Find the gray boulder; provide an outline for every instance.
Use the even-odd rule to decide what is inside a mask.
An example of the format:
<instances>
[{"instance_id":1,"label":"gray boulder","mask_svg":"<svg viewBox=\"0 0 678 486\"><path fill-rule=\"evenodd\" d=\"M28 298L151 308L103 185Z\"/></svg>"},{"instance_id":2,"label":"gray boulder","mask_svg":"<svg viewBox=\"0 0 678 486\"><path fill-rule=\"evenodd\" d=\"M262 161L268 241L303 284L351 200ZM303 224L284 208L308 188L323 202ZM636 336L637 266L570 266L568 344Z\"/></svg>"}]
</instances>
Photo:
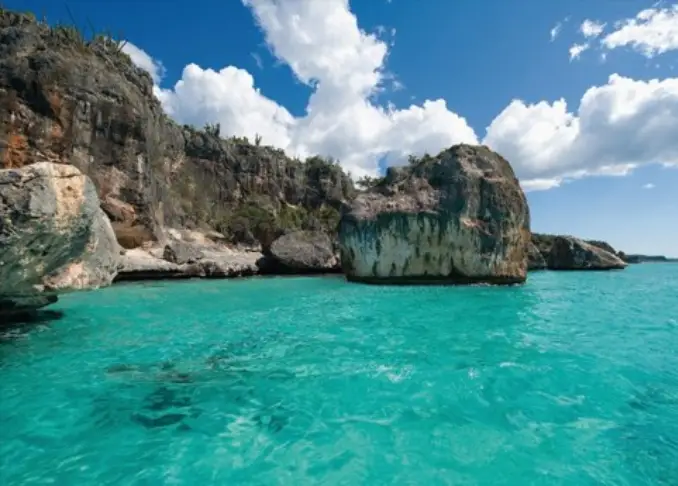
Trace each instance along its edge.
<instances>
[{"instance_id":1,"label":"gray boulder","mask_svg":"<svg viewBox=\"0 0 678 486\"><path fill-rule=\"evenodd\" d=\"M109 285L115 276L119 264L120 250L108 219L100 208L96 190L90 179L73 166L41 162L19 169L0 169L0 312L14 312L19 308L26 310L50 304L56 299L46 296L69 290L90 289Z\"/></svg>"},{"instance_id":2,"label":"gray boulder","mask_svg":"<svg viewBox=\"0 0 678 486\"><path fill-rule=\"evenodd\" d=\"M340 262L333 241L326 233L318 231L294 231L281 236L272 243L265 267L265 273L330 273L340 271Z\"/></svg>"}]
</instances>

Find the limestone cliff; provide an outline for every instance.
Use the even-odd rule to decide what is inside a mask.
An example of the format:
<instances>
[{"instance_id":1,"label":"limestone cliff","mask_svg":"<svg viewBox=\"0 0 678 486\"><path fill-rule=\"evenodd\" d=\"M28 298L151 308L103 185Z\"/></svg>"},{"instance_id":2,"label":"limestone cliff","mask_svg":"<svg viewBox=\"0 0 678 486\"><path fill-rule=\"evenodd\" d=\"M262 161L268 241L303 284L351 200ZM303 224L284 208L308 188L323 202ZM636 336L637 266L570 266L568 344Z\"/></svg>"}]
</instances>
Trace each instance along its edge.
<instances>
[{"instance_id":1,"label":"limestone cliff","mask_svg":"<svg viewBox=\"0 0 678 486\"><path fill-rule=\"evenodd\" d=\"M94 288L110 285L119 266L120 250L109 222L101 210L94 186L89 179L71 165L44 163L35 163L23 169L0 169L0 314L25 310L43 306L54 301L49 295L57 291Z\"/></svg>"},{"instance_id":2,"label":"limestone cliff","mask_svg":"<svg viewBox=\"0 0 678 486\"><path fill-rule=\"evenodd\" d=\"M93 180L101 200L101 205L112 221L118 239L126 248L134 248L146 241L160 238L162 227L215 229L225 234L230 242L252 246L269 243L285 229L335 230L342 202L355 194L352 182L336 163L316 157L303 161L290 159L282 151L236 138L222 139L217 125L204 130L178 125L168 118L153 93L152 80L146 72L136 67L118 45L102 36L87 41L75 28L67 26L50 27L31 16L0 10L0 167L20 167L38 160L72 164Z\"/></svg>"},{"instance_id":3,"label":"limestone cliff","mask_svg":"<svg viewBox=\"0 0 678 486\"><path fill-rule=\"evenodd\" d=\"M383 181L365 193L359 195L342 217L339 234L343 269L349 279L370 282L420 282L469 283L473 282L516 283L525 281L527 268L527 246L530 241L529 211L525 197L510 165L505 159L483 146L457 145L437 155L415 160L407 167L389 170Z\"/></svg>"}]
</instances>

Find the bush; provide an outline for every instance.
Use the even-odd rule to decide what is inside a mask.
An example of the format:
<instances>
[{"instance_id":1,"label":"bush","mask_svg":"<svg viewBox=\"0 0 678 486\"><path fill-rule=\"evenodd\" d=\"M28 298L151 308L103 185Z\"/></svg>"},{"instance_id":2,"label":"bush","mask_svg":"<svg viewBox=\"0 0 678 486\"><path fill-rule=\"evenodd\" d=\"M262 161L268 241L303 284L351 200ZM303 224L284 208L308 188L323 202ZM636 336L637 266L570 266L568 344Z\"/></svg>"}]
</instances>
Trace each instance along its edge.
<instances>
[{"instance_id":1,"label":"bush","mask_svg":"<svg viewBox=\"0 0 678 486\"><path fill-rule=\"evenodd\" d=\"M250 244L259 243L263 249L267 249L279 234L279 229L276 220L275 215L269 211L251 203L246 203L238 208L227 221L222 221L215 229L230 236L232 241Z\"/></svg>"},{"instance_id":2,"label":"bush","mask_svg":"<svg viewBox=\"0 0 678 486\"><path fill-rule=\"evenodd\" d=\"M130 226L119 223L112 223L115 234L119 244L126 249L132 249L137 248L150 241L154 241L154 237L152 231L145 226L139 225Z\"/></svg>"}]
</instances>

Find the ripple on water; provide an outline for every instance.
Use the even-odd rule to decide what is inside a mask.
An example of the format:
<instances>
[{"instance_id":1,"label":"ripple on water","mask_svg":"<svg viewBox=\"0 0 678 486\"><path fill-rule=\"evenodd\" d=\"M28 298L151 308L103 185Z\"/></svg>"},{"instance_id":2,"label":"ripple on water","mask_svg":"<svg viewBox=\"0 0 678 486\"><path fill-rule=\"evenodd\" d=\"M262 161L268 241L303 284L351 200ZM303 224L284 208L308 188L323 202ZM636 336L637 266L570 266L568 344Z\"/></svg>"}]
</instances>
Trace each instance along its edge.
<instances>
[{"instance_id":1,"label":"ripple on water","mask_svg":"<svg viewBox=\"0 0 678 486\"><path fill-rule=\"evenodd\" d=\"M678 282L677 266L641 265L616 273L538 273L524 287L396 288L350 285L337 278L262 279L120 286L99 292L68 295L57 305L64 318L5 332L0 342L0 466L4 484L197 484L498 484L513 485L674 484L678 473L678 327L671 325Z\"/></svg>"}]
</instances>

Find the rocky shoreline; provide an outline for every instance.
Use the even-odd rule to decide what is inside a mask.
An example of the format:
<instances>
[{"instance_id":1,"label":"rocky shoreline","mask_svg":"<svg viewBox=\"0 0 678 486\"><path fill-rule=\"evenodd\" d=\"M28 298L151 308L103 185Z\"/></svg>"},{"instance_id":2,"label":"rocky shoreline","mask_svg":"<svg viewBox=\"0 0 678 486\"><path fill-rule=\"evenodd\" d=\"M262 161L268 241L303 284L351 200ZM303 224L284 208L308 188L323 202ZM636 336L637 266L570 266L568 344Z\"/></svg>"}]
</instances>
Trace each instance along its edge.
<instances>
[{"instance_id":1,"label":"rocky shoreline","mask_svg":"<svg viewBox=\"0 0 678 486\"><path fill-rule=\"evenodd\" d=\"M319 157L297 160L274 148L242 138L221 138L218 124L201 129L178 125L163 112L148 73L136 67L116 43L104 37L87 40L71 27L46 25L32 16L0 9L0 276L0 320L54 304L62 292L104 287L115 282L166 279L233 278L257 275L303 275L344 273L349 281L380 284L514 284L526 281L528 270L610 270L626 268L625 256L604 242L585 241L572 237L531 233L528 203L509 162L485 146L455 145L434 156L412 157L408 166L391 169L360 192L335 161Z\"/></svg>"}]
</instances>

